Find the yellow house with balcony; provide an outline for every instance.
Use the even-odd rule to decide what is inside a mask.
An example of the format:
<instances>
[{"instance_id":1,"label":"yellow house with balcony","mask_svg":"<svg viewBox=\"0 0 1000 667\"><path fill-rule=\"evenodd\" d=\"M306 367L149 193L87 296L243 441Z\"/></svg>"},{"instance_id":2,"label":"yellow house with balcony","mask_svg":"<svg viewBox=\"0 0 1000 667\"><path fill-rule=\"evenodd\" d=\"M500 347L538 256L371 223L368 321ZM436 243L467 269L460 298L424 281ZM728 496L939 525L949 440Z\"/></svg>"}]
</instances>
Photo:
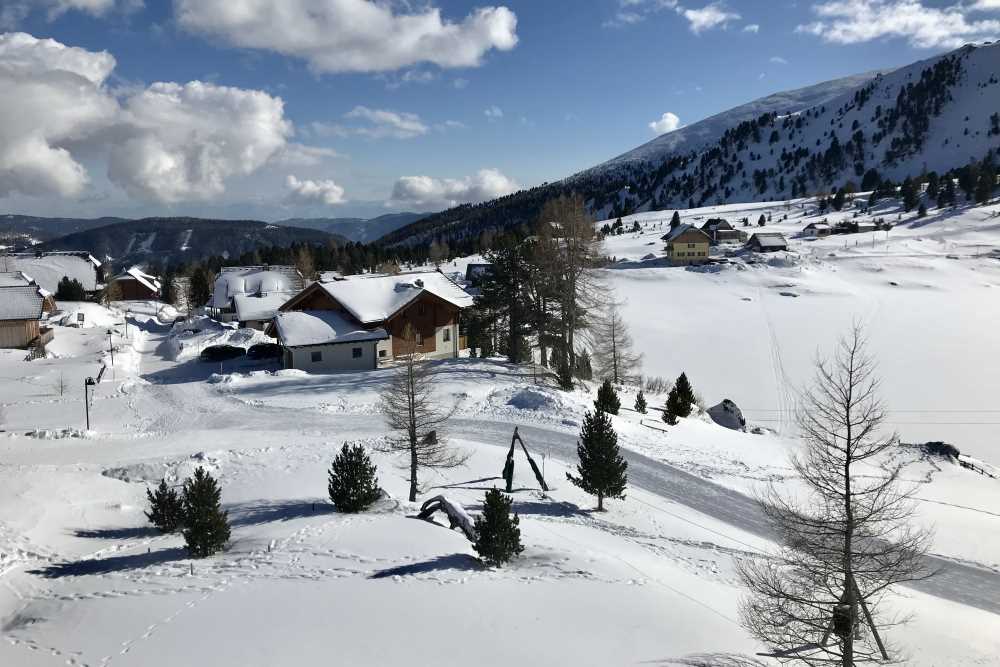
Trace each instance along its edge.
<instances>
[{"instance_id":1,"label":"yellow house with balcony","mask_svg":"<svg viewBox=\"0 0 1000 667\"><path fill-rule=\"evenodd\" d=\"M667 243L665 248L667 256L673 265L679 266L706 263L709 259L709 247L711 243L711 239L706 233L691 225L681 224L672 228L670 232L661 238Z\"/></svg>"}]
</instances>

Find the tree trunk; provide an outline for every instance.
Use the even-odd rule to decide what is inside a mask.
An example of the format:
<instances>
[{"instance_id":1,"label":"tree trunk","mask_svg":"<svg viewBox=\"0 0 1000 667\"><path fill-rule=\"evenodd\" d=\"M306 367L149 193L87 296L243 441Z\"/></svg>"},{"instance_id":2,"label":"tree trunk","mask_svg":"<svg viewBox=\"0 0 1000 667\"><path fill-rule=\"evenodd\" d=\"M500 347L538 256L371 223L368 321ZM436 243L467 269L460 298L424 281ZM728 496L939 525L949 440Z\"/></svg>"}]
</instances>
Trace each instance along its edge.
<instances>
[{"instance_id":1,"label":"tree trunk","mask_svg":"<svg viewBox=\"0 0 1000 667\"><path fill-rule=\"evenodd\" d=\"M603 511L603 495L602 493L598 493L598 505L597 510L599 511Z\"/></svg>"}]
</instances>

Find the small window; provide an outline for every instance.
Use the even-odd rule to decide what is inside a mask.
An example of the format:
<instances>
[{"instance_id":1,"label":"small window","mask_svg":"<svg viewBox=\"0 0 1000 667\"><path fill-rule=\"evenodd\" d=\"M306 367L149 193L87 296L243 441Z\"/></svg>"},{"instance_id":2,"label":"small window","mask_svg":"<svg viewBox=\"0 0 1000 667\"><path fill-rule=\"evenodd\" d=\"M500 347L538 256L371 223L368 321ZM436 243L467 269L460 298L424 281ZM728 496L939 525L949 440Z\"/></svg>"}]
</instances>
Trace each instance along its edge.
<instances>
[{"instance_id":1,"label":"small window","mask_svg":"<svg viewBox=\"0 0 1000 667\"><path fill-rule=\"evenodd\" d=\"M443 341L448 343L451 339L451 331L450 326L449 328L445 328L443 331Z\"/></svg>"},{"instance_id":2,"label":"small window","mask_svg":"<svg viewBox=\"0 0 1000 667\"><path fill-rule=\"evenodd\" d=\"M322 351L312 351L311 354L311 362L313 363L322 362Z\"/></svg>"},{"instance_id":3,"label":"small window","mask_svg":"<svg viewBox=\"0 0 1000 667\"><path fill-rule=\"evenodd\" d=\"M416 345L421 346L423 345L423 337L422 333L416 331L415 338Z\"/></svg>"},{"instance_id":4,"label":"small window","mask_svg":"<svg viewBox=\"0 0 1000 667\"><path fill-rule=\"evenodd\" d=\"M383 349L379 350L378 354L379 358L385 358L387 355L387 350Z\"/></svg>"},{"instance_id":5,"label":"small window","mask_svg":"<svg viewBox=\"0 0 1000 667\"><path fill-rule=\"evenodd\" d=\"M352 348L352 357L356 359L360 358L363 356L363 348L359 347L356 347Z\"/></svg>"}]
</instances>

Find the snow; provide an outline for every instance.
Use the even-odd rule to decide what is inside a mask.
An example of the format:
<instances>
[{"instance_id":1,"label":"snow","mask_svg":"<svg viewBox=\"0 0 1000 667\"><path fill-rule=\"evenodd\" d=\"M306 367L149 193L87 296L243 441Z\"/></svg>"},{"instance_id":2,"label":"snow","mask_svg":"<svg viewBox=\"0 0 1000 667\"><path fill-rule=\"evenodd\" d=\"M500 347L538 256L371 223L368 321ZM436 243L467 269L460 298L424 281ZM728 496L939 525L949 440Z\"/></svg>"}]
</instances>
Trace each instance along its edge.
<instances>
[{"instance_id":1,"label":"snow","mask_svg":"<svg viewBox=\"0 0 1000 667\"><path fill-rule=\"evenodd\" d=\"M238 321L245 322L249 321L270 320L275 316L276 311L295 294L276 292L265 294L260 296L239 294L233 297L233 303Z\"/></svg>"},{"instance_id":2,"label":"snow","mask_svg":"<svg viewBox=\"0 0 1000 667\"><path fill-rule=\"evenodd\" d=\"M57 291L59 281L64 277L75 279L81 283L86 291L97 291L98 286L94 260L72 254L48 253L41 256L29 255L16 255L0 258L0 266L5 266L5 271L20 271L28 275L42 287L52 293Z\"/></svg>"},{"instance_id":3,"label":"snow","mask_svg":"<svg viewBox=\"0 0 1000 667\"><path fill-rule=\"evenodd\" d=\"M706 271L664 266L661 240L670 214L640 214L641 233L609 238L604 250L622 260L602 274L629 300L625 312L649 374L675 377L683 369L708 406L730 397L748 417L748 432L726 429L701 412L668 427L657 414L667 396L646 392L649 415L625 409L612 419L629 464L628 497L597 514L594 499L564 480L576 464L575 446L584 412L593 408L596 384L560 392L546 376L490 358L435 361L437 401L456 412L440 434L471 457L463 467L427 473L417 504L406 503L405 460L378 451L388 435L377 402L394 369L317 376L244 359L223 371L195 359L204 346L269 340L262 333L197 317L175 325L169 309L129 303L128 335L121 305L63 304L49 358L32 361L0 350L0 662L6 665L346 664L413 665L741 664L763 649L737 623L740 588L733 560L772 547L749 495L771 482L793 493L799 488L786 457L800 448L789 425L792 388L809 378L811 360L857 318L867 323L894 421L906 440L946 439L986 471L999 464L989 426L916 424L923 421L989 422L1000 387L996 248L1000 227L991 206L905 217L885 241L883 233L805 241L794 234L813 219L806 209L774 203L681 212L683 218L774 215L772 227L790 237L790 252L772 264L738 254ZM912 665L998 664L1000 652L1000 480L903 446L894 459L909 462L903 477L917 486L918 522L936 527L932 550L946 570L937 583L900 588L885 602L914 620L887 633ZM520 449L515 452L514 503L526 551L506 568L482 568L462 532L412 518L426 499L442 494L474 520L487 489L504 486L500 477L514 425L552 490L541 492ZM181 537L149 531L144 514L146 488L164 478L177 485L200 464L218 478L234 532L228 550L204 561L187 559ZM346 441L371 451L386 496L371 511L355 515L338 514L327 501L327 467ZM109 365L92 398L90 431L84 429L83 381ZM83 328L59 325L78 311L86 314ZM633 405L634 388L624 388L621 405ZM110 367L109 328L116 362Z\"/></svg>"},{"instance_id":4,"label":"snow","mask_svg":"<svg viewBox=\"0 0 1000 667\"><path fill-rule=\"evenodd\" d=\"M320 287L333 297L361 323L370 324L384 322L426 291L460 308L470 307L473 301L472 297L443 274L435 271L425 271L389 276L381 275L371 276L367 275L353 276L347 279L319 283Z\"/></svg>"},{"instance_id":5,"label":"snow","mask_svg":"<svg viewBox=\"0 0 1000 667\"><path fill-rule=\"evenodd\" d=\"M38 286L23 286L0 287L0 321L9 320L35 320L40 319L42 312L43 298Z\"/></svg>"},{"instance_id":6,"label":"snow","mask_svg":"<svg viewBox=\"0 0 1000 667\"><path fill-rule=\"evenodd\" d=\"M296 293L302 286L302 281L294 267L225 267L215 281L212 297L208 305L213 308L225 308L232 307L234 297L238 295L262 296L272 293Z\"/></svg>"},{"instance_id":7,"label":"snow","mask_svg":"<svg viewBox=\"0 0 1000 667\"><path fill-rule=\"evenodd\" d=\"M380 328L369 330L360 327L357 323L350 321L334 311L293 311L291 312L280 312L275 315L274 324L277 330L279 340L287 347L294 347L388 339L386 331Z\"/></svg>"}]
</instances>

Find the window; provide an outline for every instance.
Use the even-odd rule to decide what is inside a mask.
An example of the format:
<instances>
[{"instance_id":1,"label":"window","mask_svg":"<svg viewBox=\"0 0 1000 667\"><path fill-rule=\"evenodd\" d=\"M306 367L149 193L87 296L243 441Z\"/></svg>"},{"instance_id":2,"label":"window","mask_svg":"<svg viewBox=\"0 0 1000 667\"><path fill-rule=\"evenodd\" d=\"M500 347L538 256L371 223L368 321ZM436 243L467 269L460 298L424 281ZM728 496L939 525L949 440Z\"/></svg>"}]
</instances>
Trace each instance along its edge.
<instances>
[{"instance_id":1,"label":"window","mask_svg":"<svg viewBox=\"0 0 1000 667\"><path fill-rule=\"evenodd\" d=\"M356 358L354 359L361 358L363 355L363 348L359 347L355 347L353 348L352 349L352 358Z\"/></svg>"},{"instance_id":2,"label":"window","mask_svg":"<svg viewBox=\"0 0 1000 667\"><path fill-rule=\"evenodd\" d=\"M379 350L378 354L379 358L385 358L387 355L387 350L383 349Z\"/></svg>"},{"instance_id":3,"label":"window","mask_svg":"<svg viewBox=\"0 0 1000 667\"><path fill-rule=\"evenodd\" d=\"M313 363L322 362L322 351L311 351L311 362Z\"/></svg>"},{"instance_id":4,"label":"window","mask_svg":"<svg viewBox=\"0 0 1000 667\"><path fill-rule=\"evenodd\" d=\"M443 329L443 341L448 343L451 339L451 329L450 327Z\"/></svg>"},{"instance_id":5,"label":"window","mask_svg":"<svg viewBox=\"0 0 1000 667\"><path fill-rule=\"evenodd\" d=\"M688 243L687 246L689 248L694 248L695 246L695 244L693 243Z\"/></svg>"},{"instance_id":6,"label":"window","mask_svg":"<svg viewBox=\"0 0 1000 667\"><path fill-rule=\"evenodd\" d=\"M415 338L416 345L421 346L423 345L423 337L422 333L416 331Z\"/></svg>"}]
</instances>

